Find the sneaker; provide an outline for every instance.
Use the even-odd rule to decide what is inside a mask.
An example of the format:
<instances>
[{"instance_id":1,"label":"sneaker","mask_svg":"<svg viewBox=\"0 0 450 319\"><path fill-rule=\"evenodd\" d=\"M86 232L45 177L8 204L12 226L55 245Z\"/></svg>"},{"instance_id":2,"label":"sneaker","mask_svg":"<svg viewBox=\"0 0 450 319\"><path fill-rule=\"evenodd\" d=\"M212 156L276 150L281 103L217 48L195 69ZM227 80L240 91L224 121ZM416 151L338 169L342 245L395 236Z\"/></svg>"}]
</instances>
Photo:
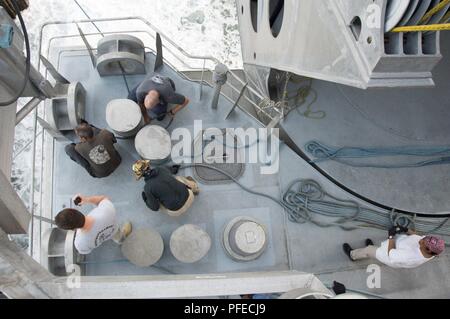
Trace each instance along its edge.
<instances>
[{"instance_id":1,"label":"sneaker","mask_svg":"<svg viewBox=\"0 0 450 319\"><path fill-rule=\"evenodd\" d=\"M374 246L374 244L372 240L370 239L366 239L365 243L367 247L368 246Z\"/></svg>"},{"instance_id":2,"label":"sneaker","mask_svg":"<svg viewBox=\"0 0 450 319\"><path fill-rule=\"evenodd\" d=\"M197 183L193 178L194 177L188 176L185 178L191 182L195 183L195 188L194 186L191 190L193 191L194 195L198 195L200 192L200 190Z\"/></svg>"},{"instance_id":3,"label":"sneaker","mask_svg":"<svg viewBox=\"0 0 450 319\"><path fill-rule=\"evenodd\" d=\"M115 234L112 239L116 244L121 245L130 234L132 231L132 224L129 222L127 222L123 224Z\"/></svg>"},{"instance_id":4,"label":"sneaker","mask_svg":"<svg viewBox=\"0 0 450 319\"><path fill-rule=\"evenodd\" d=\"M131 234L132 230L132 224L129 222L127 222L123 224L120 229L122 239L124 240L126 238Z\"/></svg>"},{"instance_id":5,"label":"sneaker","mask_svg":"<svg viewBox=\"0 0 450 319\"><path fill-rule=\"evenodd\" d=\"M354 261L351 256L351 251L353 250L351 246L347 243L344 243L343 245L343 249L345 253L349 258L352 261Z\"/></svg>"}]
</instances>

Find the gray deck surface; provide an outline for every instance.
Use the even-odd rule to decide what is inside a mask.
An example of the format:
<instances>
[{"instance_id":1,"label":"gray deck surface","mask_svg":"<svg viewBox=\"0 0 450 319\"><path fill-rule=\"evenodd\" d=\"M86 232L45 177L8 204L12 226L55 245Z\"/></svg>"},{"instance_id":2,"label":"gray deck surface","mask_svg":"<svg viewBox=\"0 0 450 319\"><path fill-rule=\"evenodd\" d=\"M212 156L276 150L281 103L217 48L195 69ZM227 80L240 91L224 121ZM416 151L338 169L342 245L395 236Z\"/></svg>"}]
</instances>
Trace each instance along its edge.
<instances>
[{"instance_id":1,"label":"gray deck surface","mask_svg":"<svg viewBox=\"0 0 450 319\"><path fill-rule=\"evenodd\" d=\"M302 147L311 140L316 140L331 146L340 147L361 146L366 147L450 145L450 127L448 123L450 116L450 83L449 79L450 61L450 32L441 32L441 52L444 57L434 71L435 88L420 89L416 88L398 89L372 89L366 91L322 81L314 81L313 88L318 92L318 99L314 106L314 110L326 111L326 118L319 120L307 119L292 111L284 122L283 127L298 146ZM415 168L388 169L351 167L331 161L322 162L318 165L347 187L371 199L395 208L419 212L437 213L449 211L450 201L448 194L450 187L450 164ZM371 163L385 163L387 158L378 158ZM416 157L416 161L425 160ZM392 157L387 160L396 161Z\"/></svg>"},{"instance_id":2,"label":"gray deck surface","mask_svg":"<svg viewBox=\"0 0 450 319\"><path fill-rule=\"evenodd\" d=\"M139 157L134 147L134 140L130 140L120 140L118 149L122 157L122 164L112 175L104 179L92 179L82 168L77 166L64 154L64 143L56 143L55 151L54 213L58 212L64 206L69 206L71 197L78 192L85 194L104 194L110 197L116 206L120 221L130 220L135 228L153 228L162 234L166 248L162 259L152 268L138 268L124 261L119 247L111 242L106 243L87 257L87 275L131 275L161 273L201 273L260 270L287 270L288 266L283 227L283 213L280 207L268 200L246 195L236 184L204 186L200 184L201 192L187 214L179 218L173 218L161 213L152 212L145 205L141 198L144 181L136 182L132 174L131 166ZM87 56L69 54L63 56L60 71L71 80L79 80L88 91L87 112L86 119L98 127L106 127L105 110L107 103L113 99L126 97L127 93L122 77L110 77L100 78L96 71L92 69ZM171 68L165 67L161 73L169 76L174 80L178 91L191 99L191 104L177 116L169 131L178 127L186 127L192 131L194 119L203 120L203 128L212 127L222 128L231 127L254 127L258 125L244 114L234 113L227 122L223 120L232 106L226 99L221 98L218 110L214 112L210 107L213 91L211 87L204 87L203 99L199 102L199 85L182 79ZM223 229L229 221L241 214L256 218L268 227L270 242L268 250L258 261L247 263L237 263L229 259L221 247L220 239ZM168 249L170 236L173 231L180 226L188 223L197 224L205 229L211 237L213 242L212 248L207 256L198 263L191 265L182 264L173 257ZM248 164L241 181L254 189L277 195L279 191L278 176L259 176L259 164ZM139 83L144 76L128 76L131 87ZM153 64L154 55L148 55L149 70ZM193 176L192 170L188 169L181 174ZM83 211L88 212L89 208L84 206ZM73 65L81 66L74 70Z\"/></svg>"},{"instance_id":3,"label":"gray deck surface","mask_svg":"<svg viewBox=\"0 0 450 319\"><path fill-rule=\"evenodd\" d=\"M78 192L88 195L107 194L115 203L121 221L130 220L135 229L149 227L158 231L162 234L166 248L163 257L153 268L138 268L124 260L119 247L111 242L107 242L87 257L87 275L141 275L173 273L187 274L247 271L280 270L292 269L319 274L327 283L337 279L350 287L367 290L365 269L368 263L353 263L342 253L341 244L346 241L356 246L361 245L366 237L370 237L377 242L385 238L385 232L378 230L357 231L347 232L337 228L321 228L308 224L298 225L286 221L286 216L281 208L269 200L245 193L236 184L214 185L200 185L201 193L187 214L179 218L172 218L161 213L149 211L140 197L144 182L136 182L131 173L131 165L138 157L132 140L120 140L118 149L124 162L110 177L103 179L93 179L64 154L64 143L55 143L54 213L69 205L71 197ZM406 180L397 182L404 188L394 188L395 182L388 181L392 188L388 190L384 182L391 171L375 182L362 179L362 175L372 178L375 174L336 166L333 172L338 177L354 183L352 187L374 199L382 197L384 202L396 201L415 207L421 203L424 210L433 210L445 206L447 199L442 192L448 188L448 179L433 181L439 173L433 170L444 170L449 168L433 168L427 185L410 186L410 174L400 173ZM397 297L450 297L450 286L449 277L450 263L448 254L416 270L398 271L382 268L382 289L376 289L370 292ZM99 127L105 127L105 105L112 99L126 97L127 93L121 77L110 77L100 78L92 66L87 54L63 54L59 70L67 79L80 81L88 91L88 107L87 120ZM212 88L204 87L204 99L199 101L199 85L183 79L166 66L162 73L170 76L175 82L179 92L191 98L191 104L177 116L171 128L182 127L192 128L194 119L202 119L205 127L257 127L256 123L239 111L235 112L227 122L223 120L232 105L225 99L221 97L218 111L212 110L209 105L212 95ZM290 117L284 125L290 125L289 133L319 138L317 134L323 134L324 139L330 143L339 141L324 138L328 136L341 137L345 140L357 141L346 128L356 124L367 130L367 140L373 139L377 130L364 120L357 119L354 110L332 112L333 108L345 107L338 102L326 103L334 99L333 85L317 82L320 98L319 103L328 113L327 119L322 122ZM262 257L256 261L248 263L240 263L230 260L222 249L220 239L223 228L228 221L239 215L247 215L261 221L269 230L269 247ZM278 196L294 178L315 178L331 193L344 197L349 196L327 181L283 144L281 148L280 174L266 176L260 174L258 164L247 164L245 172L240 181L255 190ZM212 240L212 247L208 255L198 263L191 265L180 264L170 253L168 243L171 232L185 223L197 224L208 232ZM425 196L430 203L435 197L437 202L430 206L418 200L412 203L406 200L420 189L433 190ZM142 76L128 77L131 86L138 84ZM392 136L379 133L379 138L385 138L391 143L396 144ZM148 70L152 69L154 56L148 55ZM358 131L357 135L363 143L365 135ZM186 170L184 175L192 175L192 171ZM424 179L428 175L424 173L418 174ZM431 96L443 95L442 91ZM339 120L347 124L339 126ZM422 132L412 132L416 134L429 134ZM290 261L287 246L290 246ZM88 208L84 206L83 211L88 212Z\"/></svg>"}]
</instances>

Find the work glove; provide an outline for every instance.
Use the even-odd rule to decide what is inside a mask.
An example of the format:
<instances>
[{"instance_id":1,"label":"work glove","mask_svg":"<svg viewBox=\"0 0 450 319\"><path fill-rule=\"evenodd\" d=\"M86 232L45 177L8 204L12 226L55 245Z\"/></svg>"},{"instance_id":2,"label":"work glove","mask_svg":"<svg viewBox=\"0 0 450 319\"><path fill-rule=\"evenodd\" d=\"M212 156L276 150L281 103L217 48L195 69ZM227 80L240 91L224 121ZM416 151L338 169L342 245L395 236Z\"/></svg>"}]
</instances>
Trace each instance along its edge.
<instances>
[{"instance_id":1,"label":"work glove","mask_svg":"<svg viewBox=\"0 0 450 319\"><path fill-rule=\"evenodd\" d=\"M394 236L398 234L405 233L407 233L409 229L406 227L397 225L390 228L388 232L389 236Z\"/></svg>"},{"instance_id":2,"label":"work glove","mask_svg":"<svg viewBox=\"0 0 450 319\"><path fill-rule=\"evenodd\" d=\"M173 165L171 170L173 174L177 174L179 172L180 166L181 165Z\"/></svg>"},{"instance_id":3,"label":"work glove","mask_svg":"<svg viewBox=\"0 0 450 319\"><path fill-rule=\"evenodd\" d=\"M398 232L400 230L398 226L394 226L392 227L388 230L388 234L390 238L391 236L394 237Z\"/></svg>"},{"instance_id":4,"label":"work glove","mask_svg":"<svg viewBox=\"0 0 450 319\"><path fill-rule=\"evenodd\" d=\"M397 232L397 234L402 233L408 233L409 229L407 227L401 226L397 226L397 229L399 229Z\"/></svg>"}]
</instances>

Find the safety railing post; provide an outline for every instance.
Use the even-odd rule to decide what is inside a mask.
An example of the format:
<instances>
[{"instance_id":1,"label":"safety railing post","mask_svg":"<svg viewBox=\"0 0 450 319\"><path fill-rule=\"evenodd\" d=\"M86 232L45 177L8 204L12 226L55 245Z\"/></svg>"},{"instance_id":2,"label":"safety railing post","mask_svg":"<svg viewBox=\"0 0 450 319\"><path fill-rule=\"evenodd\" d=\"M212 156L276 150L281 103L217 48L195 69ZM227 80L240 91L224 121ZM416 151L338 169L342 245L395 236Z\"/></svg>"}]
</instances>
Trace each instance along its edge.
<instances>
[{"instance_id":1,"label":"safety railing post","mask_svg":"<svg viewBox=\"0 0 450 319\"><path fill-rule=\"evenodd\" d=\"M206 59L203 59L203 64L201 76L200 87L200 96L199 100L201 101L202 99L203 91L203 87L204 75L206 63Z\"/></svg>"},{"instance_id":2,"label":"safety railing post","mask_svg":"<svg viewBox=\"0 0 450 319\"><path fill-rule=\"evenodd\" d=\"M213 109L217 109L220 95L222 87L227 82L227 78L228 68L223 64L220 63L216 65L216 66L213 73L213 82L215 85L215 89L213 98L212 103L211 105Z\"/></svg>"}]
</instances>

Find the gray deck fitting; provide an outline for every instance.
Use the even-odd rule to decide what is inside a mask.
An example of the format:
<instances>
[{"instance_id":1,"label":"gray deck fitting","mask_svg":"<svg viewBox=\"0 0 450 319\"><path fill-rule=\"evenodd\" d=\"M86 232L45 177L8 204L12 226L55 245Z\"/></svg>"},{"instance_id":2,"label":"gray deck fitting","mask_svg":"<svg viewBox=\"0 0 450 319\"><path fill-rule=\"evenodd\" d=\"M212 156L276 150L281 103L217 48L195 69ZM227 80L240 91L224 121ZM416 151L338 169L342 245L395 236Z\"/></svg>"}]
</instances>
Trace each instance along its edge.
<instances>
[{"instance_id":1,"label":"gray deck fitting","mask_svg":"<svg viewBox=\"0 0 450 319\"><path fill-rule=\"evenodd\" d=\"M82 260L82 256L78 254L74 246L75 232L73 231L66 231L55 227L49 229L43 233L41 247L41 265L50 271L49 272L57 276L66 276L72 273L74 265L78 264ZM85 274L82 270L81 275Z\"/></svg>"},{"instance_id":2,"label":"gray deck fitting","mask_svg":"<svg viewBox=\"0 0 450 319\"><path fill-rule=\"evenodd\" d=\"M180 227L173 232L170 238L170 249L175 258L179 261L185 263L194 263L199 261L207 255L211 247L211 239L207 232L198 226L196 225L188 224Z\"/></svg>"},{"instance_id":3,"label":"gray deck fitting","mask_svg":"<svg viewBox=\"0 0 450 319\"><path fill-rule=\"evenodd\" d=\"M215 85L215 90L213 98L211 103L212 109L217 109L219 100L220 93L223 85L226 84L227 80L228 67L226 65L222 64L217 64L214 70L213 75L213 81Z\"/></svg>"},{"instance_id":4,"label":"gray deck fitting","mask_svg":"<svg viewBox=\"0 0 450 319\"><path fill-rule=\"evenodd\" d=\"M135 136L138 132L144 125L144 120L139 105L133 101L128 99L114 99L108 103L106 110L106 121L114 133L122 137L130 137Z\"/></svg>"},{"instance_id":5,"label":"gray deck fitting","mask_svg":"<svg viewBox=\"0 0 450 319\"><path fill-rule=\"evenodd\" d=\"M223 243L225 250L233 260L243 262L255 260L259 258L264 252L268 245L267 238L267 232L266 227L256 220L250 217L240 216L229 222L224 231L223 236Z\"/></svg>"},{"instance_id":6,"label":"gray deck fitting","mask_svg":"<svg viewBox=\"0 0 450 319\"><path fill-rule=\"evenodd\" d=\"M245 174L246 165L242 160L245 155L244 152L244 148L233 149L232 145L242 146L240 140L235 136L233 136L233 144L229 146L224 144L224 141L227 142L228 136L226 129L211 128L202 131L193 142L193 152L195 155L197 151L201 151L202 158L208 166L219 169L228 173L236 179L240 179ZM233 183L232 179L212 169L203 166L201 167L194 167L193 172L194 178L203 184L209 185L226 184ZM224 154L204 154L207 147L211 153L214 146L214 151L222 150ZM203 135L203 139L199 138Z\"/></svg>"},{"instance_id":7,"label":"gray deck fitting","mask_svg":"<svg viewBox=\"0 0 450 319\"><path fill-rule=\"evenodd\" d=\"M80 120L85 118L86 96L86 91L80 82L74 82L70 84L58 84L54 87L58 90L58 96L51 99L46 100L47 116L47 121L54 130L61 131L73 130L76 126L80 124Z\"/></svg>"},{"instance_id":8,"label":"gray deck fitting","mask_svg":"<svg viewBox=\"0 0 450 319\"><path fill-rule=\"evenodd\" d=\"M166 162L169 158L171 154L172 146L172 142L169 133L163 128L159 126L153 125L147 125L138 132L135 139L135 144L136 150L140 156L144 159L152 161L156 164Z\"/></svg>"},{"instance_id":9,"label":"gray deck fitting","mask_svg":"<svg viewBox=\"0 0 450 319\"><path fill-rule=\"evenodd\" d=\"M162 257L164 249L164 244L161 235L156 231L149 229L142 229L138 230L134 230L127 238L122 245L122 253L130 262L139 267L148 267L158 262L161 257Z\"/></svg>"},{"instance_id":10,"label":"gray deck fitting","mask_svg":"<svg viewBox=\"0 0 450 319\"><path fill-rule=\"evenodd\" d=\"M146 74L145 63L145 44L139 39L129 35L111 35L103 37L98 43L98 50L96 62L96 66L100 76L106 76L119 75L123 74L127 75Z\"/></svg>"}]
</instances>

